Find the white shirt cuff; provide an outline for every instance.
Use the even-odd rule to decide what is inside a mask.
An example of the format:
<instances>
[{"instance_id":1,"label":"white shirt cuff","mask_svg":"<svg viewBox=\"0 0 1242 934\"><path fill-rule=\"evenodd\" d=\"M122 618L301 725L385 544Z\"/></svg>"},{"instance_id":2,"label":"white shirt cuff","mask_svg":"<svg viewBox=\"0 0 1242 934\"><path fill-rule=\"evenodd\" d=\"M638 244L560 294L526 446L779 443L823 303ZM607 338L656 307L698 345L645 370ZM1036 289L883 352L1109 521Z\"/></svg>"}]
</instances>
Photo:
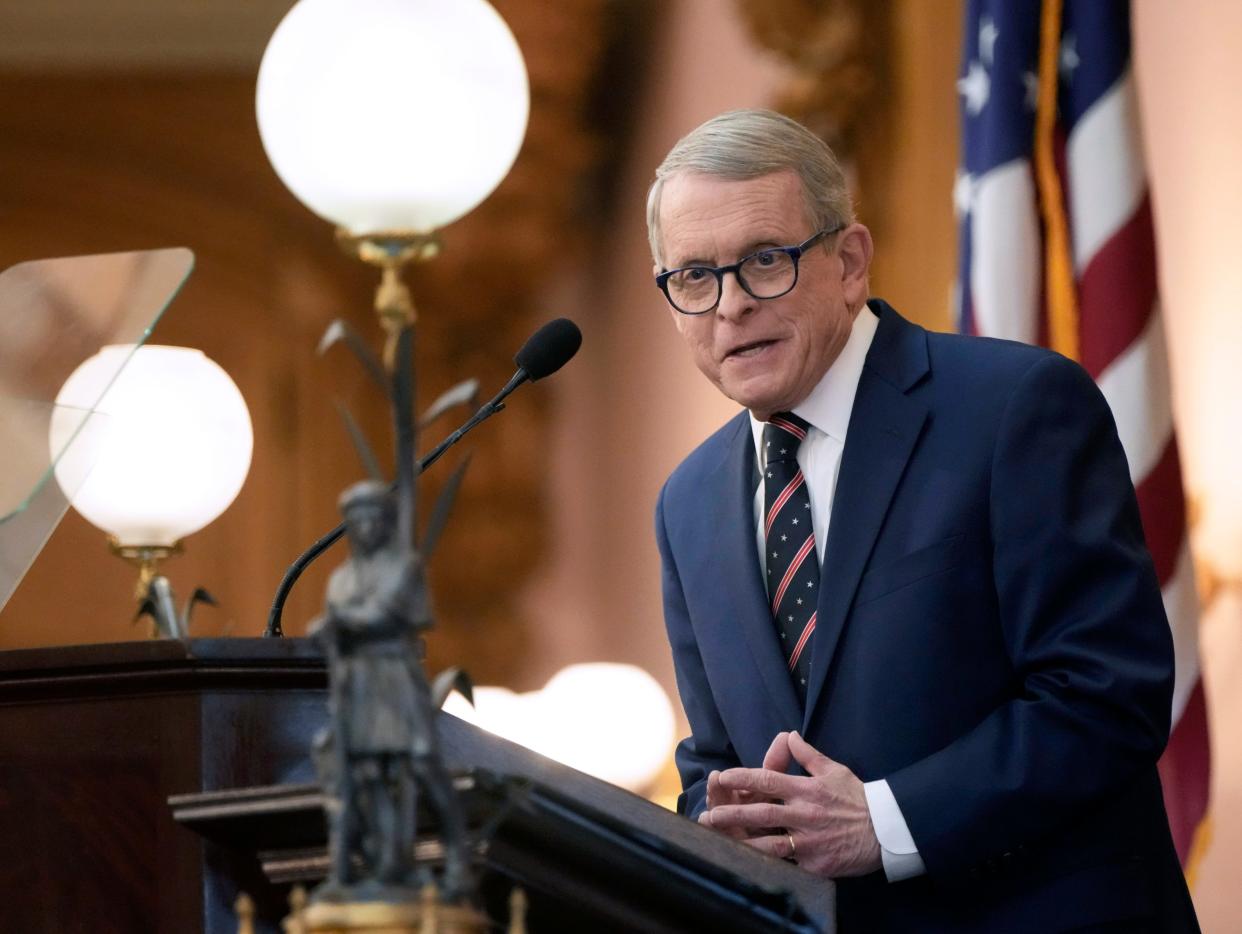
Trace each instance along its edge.
<instances>
[{"instance_id":1,"label":"white shirt cuff","mask_svg":"<svg viewBox=\"0 0 1242 934\"><path fill-rule=\"evenodd\" d=\"M864 791L872 823L880 846L884 871L889 882L896 882L924 874L926 869L896 800L886 780L881 780L864 783Z\"/></svg>"}]
</instances>

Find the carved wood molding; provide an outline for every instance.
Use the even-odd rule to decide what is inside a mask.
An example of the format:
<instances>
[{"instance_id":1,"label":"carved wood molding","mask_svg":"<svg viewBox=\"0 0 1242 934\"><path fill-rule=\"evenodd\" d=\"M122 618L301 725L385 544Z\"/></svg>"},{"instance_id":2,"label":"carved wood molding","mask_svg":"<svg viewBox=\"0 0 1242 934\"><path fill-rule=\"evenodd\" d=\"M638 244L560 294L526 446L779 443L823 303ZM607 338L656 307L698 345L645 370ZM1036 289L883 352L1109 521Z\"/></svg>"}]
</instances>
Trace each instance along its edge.
<instances>
[{"instance_id":1,"label":"carved wood molding","mask_svg":"<svg viewBox=\"0 0 1242 934\"><path fill-rule=\"evenodd\" d=\"M774 53L793 69L794 75L775 103L775 108L803 123L827 142L843 160L856 157L862 137L870 132L882 117L890 52L890 4L864 0L736 0L736 5L757 44Z\"/></svg>"}]
</instances>

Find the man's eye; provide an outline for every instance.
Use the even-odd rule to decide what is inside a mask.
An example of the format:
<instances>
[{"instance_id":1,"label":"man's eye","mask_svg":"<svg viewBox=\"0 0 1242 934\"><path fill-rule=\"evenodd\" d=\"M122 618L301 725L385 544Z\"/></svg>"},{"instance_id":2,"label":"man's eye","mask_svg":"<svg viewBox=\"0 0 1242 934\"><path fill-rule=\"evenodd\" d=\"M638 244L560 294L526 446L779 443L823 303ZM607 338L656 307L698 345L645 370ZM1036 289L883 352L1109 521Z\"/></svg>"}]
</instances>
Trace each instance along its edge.
<instances>
[{"instance_id":1,"label":"man's eye","mask_svg":"<svg viewBox=\"0 0 1242 934\"><path fill-rule=\"evenodd\" d=\"M753 262L759 266L770 266L776 264L779 260L777 251L767 251L756 254L753 258Z\"/></svg>"},{"instance_id":2,"label":"man's eye","mask_svg":"<svg viewBox=\"0 0 1242 934\"><path fill-rule=\"evenodd\" d=\"M702 280L710 275L708 271L703 268L694 267L684 270L683 277L690 282L697 282Z\"/></svg>"}]
</instances>

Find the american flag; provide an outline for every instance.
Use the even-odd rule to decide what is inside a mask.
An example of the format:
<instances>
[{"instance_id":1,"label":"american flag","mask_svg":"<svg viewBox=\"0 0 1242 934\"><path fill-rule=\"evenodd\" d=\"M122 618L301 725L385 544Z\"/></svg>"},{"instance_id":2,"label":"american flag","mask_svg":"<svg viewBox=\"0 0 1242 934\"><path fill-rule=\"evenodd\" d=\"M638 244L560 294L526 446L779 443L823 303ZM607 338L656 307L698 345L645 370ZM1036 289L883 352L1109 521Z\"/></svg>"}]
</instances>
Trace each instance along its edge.
<instances>
[{"instance_id":1,"label":"american flag","mask_svg":"<svg viewBox=\"0 0 1242 934\"><path fill-rule=\"evenodd\" d=\"M960 331L1042 344L1079 361L1094 378L1112 408L1129 464L1175 643L1176 671L1171 740L1159 764L1174 843L1189 875L1206 840L1209 764L1207 721L1198 660L1197 603L1170 397L1169 372L1159 307L1152 214L1140 137L1130 46L1130 9L1126 0L969 0L959 81L963 156L953 194L959 222L960 267L956 297Z\"/></svg>"}]
</instances>

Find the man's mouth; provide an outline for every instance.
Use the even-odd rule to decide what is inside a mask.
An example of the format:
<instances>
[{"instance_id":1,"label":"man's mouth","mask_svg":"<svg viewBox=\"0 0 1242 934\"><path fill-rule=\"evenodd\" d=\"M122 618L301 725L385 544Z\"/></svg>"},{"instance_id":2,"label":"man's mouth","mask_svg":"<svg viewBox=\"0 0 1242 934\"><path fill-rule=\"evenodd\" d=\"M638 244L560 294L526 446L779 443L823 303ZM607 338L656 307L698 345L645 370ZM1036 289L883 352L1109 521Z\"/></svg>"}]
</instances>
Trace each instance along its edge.
<instances>
[{"instance_id":1,"label":"man's mouth","mask_svg":"<svg viewBox=\"0 0 1242 934\"><path fill-rule=\"evenodd\" d=\"M775 343L775 340L759 340L739 345L731 350L726 355L726 359L735 358L743 358L755 356L763 352L763 350Z\"/></svg>"}]
</instances>

